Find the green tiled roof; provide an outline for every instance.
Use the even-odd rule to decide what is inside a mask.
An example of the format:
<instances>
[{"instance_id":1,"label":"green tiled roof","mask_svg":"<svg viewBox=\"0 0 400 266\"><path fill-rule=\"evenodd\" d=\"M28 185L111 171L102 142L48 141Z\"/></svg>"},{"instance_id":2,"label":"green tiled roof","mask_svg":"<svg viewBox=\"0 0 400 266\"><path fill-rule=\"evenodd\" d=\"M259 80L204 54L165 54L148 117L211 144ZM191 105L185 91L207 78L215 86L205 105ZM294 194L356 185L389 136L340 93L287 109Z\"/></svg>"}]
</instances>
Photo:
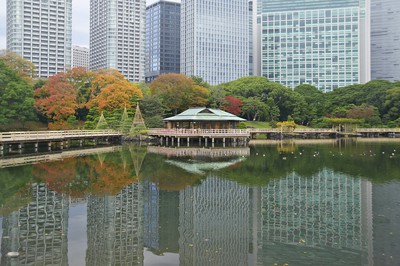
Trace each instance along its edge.
<instances>
[{"instance_id":1,"label":"green tiled roof","mask_svg":"<svg viewBox=\"0 0 400 266\"><path fill-rule=\"evenodd\" d=\"M239 121L237 122L243 121L247 121L244 119L236 116L230 113L217 109L207 108L204 107L200 108L191 108L175 116L164 119L164 121Z\"/></svg>"}]
</instances>

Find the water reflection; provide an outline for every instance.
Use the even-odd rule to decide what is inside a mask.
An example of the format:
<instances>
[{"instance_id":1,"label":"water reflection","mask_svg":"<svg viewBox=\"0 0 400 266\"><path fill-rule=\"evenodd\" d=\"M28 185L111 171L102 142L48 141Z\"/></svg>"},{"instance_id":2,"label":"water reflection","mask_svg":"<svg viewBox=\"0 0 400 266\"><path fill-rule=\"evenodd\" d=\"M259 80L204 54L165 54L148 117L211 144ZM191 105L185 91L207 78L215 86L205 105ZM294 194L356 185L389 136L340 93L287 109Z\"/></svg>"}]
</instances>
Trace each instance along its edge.
<instances>
[{"instance_id":1,"label":"water reflection","mask_svg":"<svg viewBox=\"0 0 400 266\"><path fill-rule=\"evenodd\" d=\"M215 156L209 160L203 151L174 157L170 149L167 154L151 153L144 147L125 147L115 151L15 168L0 169L0 182L9 188L0 198L2 222L1 253L1 265L74 265L78 262L88 265L157 265L161 262L166 265L394 265L400 264L399 256L400 188L398 163L395 150L400 150L400 143L377 144L361 143L341 145L331 144L292 144L290 149L276 144L252 146L246 155ZM21 255L14 260L6 257L8 251L18 251ZM22 199L15 204L17 197ZM207 154L216 154L211 150ZM76 236L85 233L85 237ZM82 251L76 252L78 246Z\"/></svg>"},{"instance_id":2,"label":"water reflection","mask_svg":"<svg viewBox=\"0 0 400 266\"><path fill-rule=\"evenodd\" d=\"M1 248L2 257L2 261L1 265L8 265L8 263L16 265L68 265L67 246L68 212L69 204L66 198L48 189L42 184L32 184L32 200L30 204L8 215L3 218L3 232ZM7 260L5 256L9 251L18 251L20 254L19 258Z\"/></svg>"}]
</instances>

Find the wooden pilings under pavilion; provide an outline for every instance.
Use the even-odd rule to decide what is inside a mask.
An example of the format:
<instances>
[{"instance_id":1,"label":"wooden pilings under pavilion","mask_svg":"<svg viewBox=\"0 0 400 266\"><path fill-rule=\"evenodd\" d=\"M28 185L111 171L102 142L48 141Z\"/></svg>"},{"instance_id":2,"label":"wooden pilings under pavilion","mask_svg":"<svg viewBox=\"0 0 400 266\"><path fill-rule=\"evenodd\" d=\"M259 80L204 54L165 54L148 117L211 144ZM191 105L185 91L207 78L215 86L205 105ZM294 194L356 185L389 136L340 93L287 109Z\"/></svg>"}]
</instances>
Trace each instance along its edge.
<instances>
[{"instance_id":1,"label":"wooden pilings under pavilion","mask_svg":"<svg viewBox=\"0 0 400 266\"><path fill-rule=\"evenodd\" d=\"M250 138L250 135L248 131L243 129L151 129L147 132L149 136L156 137L161 145L176 145L178 146L186 144L188 147L192 141L192 143L197 143L200 145L213 145L218 142L224 144L228 143L237 144L244 144L248 142Z\"/></svg>"}]
</instances>

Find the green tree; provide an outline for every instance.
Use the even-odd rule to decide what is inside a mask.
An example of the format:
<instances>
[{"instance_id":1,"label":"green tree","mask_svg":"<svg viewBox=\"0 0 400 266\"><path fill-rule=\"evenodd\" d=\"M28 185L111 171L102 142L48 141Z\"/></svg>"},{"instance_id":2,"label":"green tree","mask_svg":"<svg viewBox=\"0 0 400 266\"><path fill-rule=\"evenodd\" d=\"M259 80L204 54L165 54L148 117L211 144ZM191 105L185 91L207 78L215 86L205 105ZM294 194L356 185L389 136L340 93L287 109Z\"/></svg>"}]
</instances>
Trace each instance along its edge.
<instances>
[{"instance_id":1,"label":"green tree","mask_svg":"<svg viewBox=\"0 0 400 266\"><path fill-rule=\"evenodd\" d=\"M24 128L26 121L34 120L36 116L34 109L34 105L33 90L32 86L28 84L26 80L18 76L17 72L9 68L1 58L0 61L0 106L3 106L0 109L0 124L5 124L15 120L20 122Z\"/></svg>"},{"instance_id":2,"label":"green tree","mask_svg":"<svg viewBox=\"0 0 400 266\"><path fill-rule=\"evenodd\" d=\"M309 125L311 122L313 120L323 116L325 113L325 97L324 99L325 94L321 92L318 88L308 84L303 84L298 86L293 90L302 96L305 102L306 106L303 106L304 119L301 124L305 125Z\"/></svg>"},{"instance_id":3,"label":"green tree","mask_svg":"<svg viewBox=\"0 0 400 266\"><path fill-rule=\"evenodd\" d=\"M397 120L400 116L400 87L396 87L388 90L386 95L386 99L384 104L385 110L385 119L386 123Z\"/></svg>"},{"instance_id":4,"label":"green tree","mask_svg":"<svg viewBox=\"0 0 400 266\"><path fill-rule=\"evenodd\" d=\"M242 113L243 116L249 121L262 121L269 120L270 116L270 110L269 106L262 101L257 97L251 97L243 100Z\"/></svg>"},{"instance_id":5,"label":"green tree","mask_svg":"<svg viewBox=\"0 0 400 266\"><path fill-rule=\"evenodd\" d=\"M169 73L171 74L162 74L155 80L151 83L150 88L152 95L161 98L164 105L168 107L174 114L185 110L190 107L201 106L206 106L208 102L209 89L203 87L196 84L192 79L181 74Z\"/></svg>"},{"instance_id":6,"label":"green tree","mask_svg":"<svg viewBox=\"0 0 400 266\"><path fill-rule=\"evenodd\" d=\"M11 51L7 51L2 55L0 57L9 68L16 71L18 76L22 79L26 81L29 85L33 85L33 79L37 77L36 72L35 65L30 61L17 54L16 53Z\"/></svg>"}]
</instances>

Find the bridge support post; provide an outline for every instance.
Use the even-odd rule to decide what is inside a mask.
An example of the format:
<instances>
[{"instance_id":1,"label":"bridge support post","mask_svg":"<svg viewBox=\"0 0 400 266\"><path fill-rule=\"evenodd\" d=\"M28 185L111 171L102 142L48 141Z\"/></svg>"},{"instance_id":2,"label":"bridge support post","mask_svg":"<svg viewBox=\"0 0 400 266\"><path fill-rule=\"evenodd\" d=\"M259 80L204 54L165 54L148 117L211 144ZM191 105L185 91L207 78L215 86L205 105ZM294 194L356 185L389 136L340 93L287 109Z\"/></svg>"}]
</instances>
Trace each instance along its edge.
<instances>
[{"instance_id":1,"label":"bridge support post","mask_svg":"<svg viewBox=\"0 0 400 266\"><path fill-rule=\"evenodd\" d=\"M187 141L187 147L191 146L190 145L190 138L188 136Z\"/></svg>"},{"instance_id":2,"label":"bridge support post","mask_svg":"<svg viewBox=\"0 0 400 266\"><path fill-rule=\"evenodd\" d=\"M79 141L79 146L82 147L83 141L81 138Z\"/></svg>"},{"instance_id":3,"label":"bridge support post","mask_svg":"<svg viewBox=\"0 0 400 266\"><path fill-rule=\"evenodd\" d=\"M163 145L163 137L160 137L160 144Z\"/></svg>"},{"instance_id":4,"label":"bridge support post","mask_svg":"<svg viewBox=\"0 0 400 266\"><path fill-rule=\"evenodd\" d=\"M23 150L23 143L19 143L18 146L18 150L19 154L22 154Z\"/></svg>"},{"instance_id":5,"label":"bridge support post","mask_svg":"<svg viewBox=\"0 0 400 266\"><path fill-rule=\"evenodd\" d=\"M172 146L174 146L174 137L171 137L172 141L171 139Z\"/></svg>"},{"instance_id":6,"label":"bridge support post","mask_svg":"<svg viewBox=\"0 0 400 266\"><path fill-rule=\"evenodd\" d=\"M34 143L34 152L37 153L38 151L38 142Z\"/></svg>"},{"instance_id":7,"label":"bridge support post","mask_svg":"<svg viewBox=\"0 0 400 266\"><path fill-rule=\"evenodd\" d=\"M0 156L3 156L4 154L4 148L3 144L0 144Z\"/></svg>"},{"instance_id":8,"label":"bridge support post","mask_svg":"<svg viewBox=\"0 0 400 266\"><path fill-rule=\"evenodd\" d=\"M97 140L95 139L93 139L93 145L96 146L97 144Z\"/></svg>"},{"instance_id":9,"label":"bridge support post","mask_svg":"<svg viewBox=\"0 0 400 266\"><path fill-rule=\"evenodd\" d=\"M205 144L206 148L208 144L208 139L206 137L205 139Z\"/></svg>"},{"instance_id":10,"label":"bridge support post","mask_svg":"<svg viewBox=\"0 0 400 266\"><path fill-rule=\"evenodd\" d=\"M48 151L51 151L51 142L48 142Z\"/></svg>"},{"instance_id":11,"label":"bridge support post","mask_svg":"<svg viewBox=\"0 0 400 266\"><path fill-rule=\"evenodd\" d=\"M202 142L202 138L200 136L199 138L199 144L200 146Z\"/></svg>"},{"instance_id":12,"label":"bridge support post","mask_svg":"<svg viewBox=\"0 0 400 266\"><path fill-rule=\"evenodd\" d=\"M67 139L65 142L65 146L68 150L69 142Z\"/></svg>"},{"instance_id":13,"label":"bridge support post","mask_svg":"<svg viewBox=\"0 0 400 266\"><path fill-rule=\"evenodd\" d=\"M169 139L170 138L166 137L166 145L168 146Z\"/></svg>"},{"instance_id":14,"label":"bridge support post","mask_svg":"<svg viewBox=\"0 0 400 266\"><path fill-rule=\"evenodd\" d=\"M12 148L12 144L9 144L9 151L11 154Z\"/></svg>"},{"instance_id":15,"label":"bridge support post","mask_svg":"<svg viewBox=\"0 0 400 266\"><path fill-rule=\"evenodd\" d=\"M180 147L180 138L178 136L177 141L177 146Z\"/></svg>"}]
</instances>

